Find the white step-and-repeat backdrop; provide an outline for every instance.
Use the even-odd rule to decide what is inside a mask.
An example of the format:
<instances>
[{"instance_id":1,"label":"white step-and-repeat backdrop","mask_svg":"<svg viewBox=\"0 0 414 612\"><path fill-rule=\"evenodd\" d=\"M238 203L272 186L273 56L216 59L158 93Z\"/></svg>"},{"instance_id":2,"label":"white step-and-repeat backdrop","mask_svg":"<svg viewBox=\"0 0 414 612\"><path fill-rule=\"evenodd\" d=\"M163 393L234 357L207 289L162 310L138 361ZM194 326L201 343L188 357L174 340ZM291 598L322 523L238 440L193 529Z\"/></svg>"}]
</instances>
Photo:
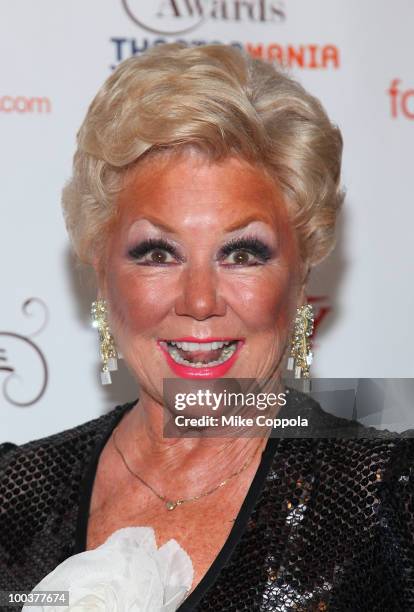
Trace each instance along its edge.
<instances>
[{"instance_id":1,"label":"white step-and-repeat backdrop","mask_svg":"<svg viewBox=\"0 0 414 612\"><path fill-rule=\"evenodd\" d=\"M59 0L1 0L0 39L0 207L0 440L22 442L62 430L99 415L116 404L135 398L138 392L125 369L116 374L113 386L101 388L98 376L98 346L95 331L89 325L89 307L94 295L90 282L71 257L60 208L60 191L70 172L76 132L96 90L120 61L161 42L181 40L191 45L213 42L231 43L260 58L282 62L314 94L321 99L332 119L340 126L345 140L343 180L348 192L338 232L338 247L329 260L314 270L308 293L318 313L313 374L324 377L410 377L414 376L413 199L414 73L413 0Z\"/></svg>"}]
</instances>

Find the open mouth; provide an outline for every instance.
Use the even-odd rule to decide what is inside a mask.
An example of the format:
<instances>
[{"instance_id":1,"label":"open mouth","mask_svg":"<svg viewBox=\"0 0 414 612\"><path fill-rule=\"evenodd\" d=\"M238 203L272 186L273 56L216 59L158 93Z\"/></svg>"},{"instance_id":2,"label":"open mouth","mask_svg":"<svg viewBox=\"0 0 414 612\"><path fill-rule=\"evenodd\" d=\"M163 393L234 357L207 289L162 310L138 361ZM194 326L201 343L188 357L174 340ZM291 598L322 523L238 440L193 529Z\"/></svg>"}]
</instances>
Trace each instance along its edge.
<instances>
[{"instance_id":1,"label":"open mouth","mask_svg":"<svg viewBox=\"0 0 414 612\"><path fill-rule=\"evenodd\" d=\"M233 356L237 349L239 344L239 340L226 340L224 341L202 342L160 341L160 345L170 356L173 361L177 364L194 368L202 368L218 366L225 363Z\"/></svg>"}]
</instances>

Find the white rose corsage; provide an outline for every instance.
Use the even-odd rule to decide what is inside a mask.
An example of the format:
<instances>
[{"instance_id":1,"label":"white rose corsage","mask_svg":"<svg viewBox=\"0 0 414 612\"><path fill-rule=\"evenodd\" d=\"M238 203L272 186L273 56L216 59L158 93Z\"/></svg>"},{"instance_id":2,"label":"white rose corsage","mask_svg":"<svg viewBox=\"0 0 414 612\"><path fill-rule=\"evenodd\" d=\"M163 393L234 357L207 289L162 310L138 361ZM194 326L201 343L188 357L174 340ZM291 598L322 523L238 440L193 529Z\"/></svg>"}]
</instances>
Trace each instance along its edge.
<instances>
[{"instance_id":1,"label":"white rose corsage","mask_svg":"<svg viewBox=\"0 0 414 612\"><path fill-rule=\"evenodd\" d=\"M49 605L47 606L27 604L23 607L23 611L64 612L174 612L183 601L191 586L193 578L193 566L189 556L173 538L157 549L154 530L150 527L127 527L114 532L101 546L72 556L64 561L42 580L32 591L69 591L69 607Z\"/></svg>"}]
</instances>

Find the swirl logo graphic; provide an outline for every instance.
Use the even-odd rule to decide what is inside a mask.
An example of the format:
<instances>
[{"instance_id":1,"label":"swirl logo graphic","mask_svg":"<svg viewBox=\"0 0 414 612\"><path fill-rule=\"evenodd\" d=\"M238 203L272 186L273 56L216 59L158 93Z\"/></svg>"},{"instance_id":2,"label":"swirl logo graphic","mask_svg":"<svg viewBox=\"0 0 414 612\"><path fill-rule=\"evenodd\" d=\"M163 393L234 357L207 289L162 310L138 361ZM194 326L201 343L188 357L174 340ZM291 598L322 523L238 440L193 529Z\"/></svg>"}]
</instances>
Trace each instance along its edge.
<instances>
[{"instance_id":1,"label":"swirl logo graphic","mask_svg":"<svg viewBox=\"0 0 414 612\"><path fill-rule=\"evenodd\" d=\"M41 320L35 331L26 335L20 333L8 331L0 331L0 374L6 374L2 386L3 396L8 403L18 407L28 407L38 402L45 392L48 380L48 369L46 360L40 348L32 338L45 329L48 319L48 310L43 301L37 298L29 298L23 303L22 308L23 315L27 317L38 316L39 307L41 312Z\"/></svg>"}]
</instances>

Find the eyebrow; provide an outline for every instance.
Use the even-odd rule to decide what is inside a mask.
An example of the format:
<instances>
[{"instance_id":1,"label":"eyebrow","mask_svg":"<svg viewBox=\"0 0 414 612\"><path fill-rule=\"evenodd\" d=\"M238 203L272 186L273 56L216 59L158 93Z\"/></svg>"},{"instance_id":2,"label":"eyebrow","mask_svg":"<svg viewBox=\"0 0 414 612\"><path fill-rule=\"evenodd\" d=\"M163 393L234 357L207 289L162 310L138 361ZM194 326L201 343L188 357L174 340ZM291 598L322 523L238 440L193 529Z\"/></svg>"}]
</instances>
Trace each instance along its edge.
<instances>
[{"instance_id":1,"label":"eyebrow","mask_svg":"<svg viewBox=\"0 0 414 612\"><path fill-rule=\"evenodd\" d=\"M268 223L268 219L263 215L259 215L251 215L225 228L225 232L231 232L242 229L249 225L250 223L255 222L261 222Z\"/></svg>"},{"instance_id":2,"label":"eyebrow","mask_svg":"<svg viewBox=\"0 0 414 612\"><path fill-rule=\"evenodd\" d=\"M255 214L257 215L251 215L243 219L232 224L223 230L228 233L245 228L248 225L253 222L261 222L268 223L268 219L263 215ZM176 234L175 230L167 224L163 223L157 219L151 216L147 216L140 219L145 220L150 222L154 226L167 233Z\"/></svg>"},{"instance_id":3,"label":"eyebrow","mask_svg":"<svg viewBox=\"0 0 414 612\"><path fill-rule=\"evenodd\" d=\"M136 220L139 221L148 221L153 225L159 229L167 233L176 234L175 230L168 225L163 223L155 218L151 216L146 216Z\"/></svg>"}]
</instances>

